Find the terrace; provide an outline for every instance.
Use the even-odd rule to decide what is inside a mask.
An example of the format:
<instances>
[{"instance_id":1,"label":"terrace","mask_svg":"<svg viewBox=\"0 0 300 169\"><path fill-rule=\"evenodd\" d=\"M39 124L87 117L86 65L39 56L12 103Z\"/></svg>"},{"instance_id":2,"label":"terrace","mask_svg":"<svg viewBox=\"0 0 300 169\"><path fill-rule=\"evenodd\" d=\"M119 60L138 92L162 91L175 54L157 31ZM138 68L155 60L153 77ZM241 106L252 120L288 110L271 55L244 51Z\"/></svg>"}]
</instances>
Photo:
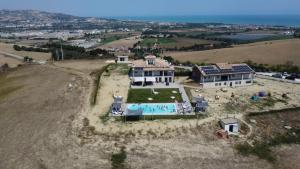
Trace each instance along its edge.
<instances>
[{"instance_id":1,"label":"terrace","mask_svg":"<svg viewBox=\"0 0 300 169\"><path fill-rule=\"evenodd\" d=\"M174 86L175 88L166 87L162 88L149 88L143 87L130 89L128 94L127 103L118 107L123 107L119 113L113 113L113 115L122 116L158 116L162 117L163 116L167 117L168 116L189 115L193 115L192 111L192 107L187 95L183 87L179 86Z\"/></svg>"}]
</instances>

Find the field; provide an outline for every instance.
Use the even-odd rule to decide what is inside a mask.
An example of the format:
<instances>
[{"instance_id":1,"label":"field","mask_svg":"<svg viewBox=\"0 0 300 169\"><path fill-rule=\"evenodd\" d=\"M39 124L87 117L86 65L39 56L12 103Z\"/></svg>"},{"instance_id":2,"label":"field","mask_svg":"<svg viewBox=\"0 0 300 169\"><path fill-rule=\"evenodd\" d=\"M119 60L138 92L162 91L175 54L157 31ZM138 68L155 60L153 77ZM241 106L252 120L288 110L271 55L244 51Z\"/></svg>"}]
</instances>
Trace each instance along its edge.
<instances>
[{"instance_id":1,"label":"field","mask_svg":"<svg viewBox=\"0 0 300 169\"><path fill-rule=\"evenodd\" d=\"M123 48L127 49L128 48L132 48L134 44L138 42L140 39L135 36L131 37L130 37L117 40L113 41L110 42L98 47L99 48L107 49L114 48L122 49Z\"/></svg>"},{"instance_id":2,"label":"field","mask_svg":"<svg viewBox=\"0 0 300 169\"><path fill-rule=\"evenodd\" d=\"M292 61L296 65L300 66L300 47L299 49L300 43L300 39L293 39L289 40L283 40L263 42L234 46L233 48L218 49L205 51L187 52L168 52L163 55L172 56L173 58L182 62L189 61L196 63L203 63L203 62L207 63L228 62L234 63L237 62L243 62L247 60L250 60L257 63L268 64L272 65L283 64L288 61Z\"/></svg>"},{"instance_id":3,"label":"field","mask_svg":"<svg viewBox=\"0 0 300 169\"><path fill-rule=\"evenodd\" d=\"M6 63L10 66L9 67L13 68L18 66L18 65L23 63L22 61L18 60L8 57L5 56L0 54L0 66Z\"/></svg>"},{"instance_id":4,"label":"field","mask_svg":"<svg viewBox=\"0 0 300 169\"><path fill-rule=\"evenodd\" d=\"M64 60L66 61L55 62L54 64L59 67L63 67L63 68L76 70L86 74L87 75L88 75L92 72L97 70L106 65L107 65L106 60L79 60L81 61L75 60Z\"/></svg>"},{"instance_id":5,"label":"field","mask_svg":"<svg viewBox=\"0 0 300 169\"><path fill-rule=\"evenodd\" d=\"M152 89L130 89L129 92L127 100L128 103L171 103L175 101L176 99L178 102L182 102L182 99L178 89L155 89L155 92L158 92L158 94L153 94L151 90ZM152 98L154 100L148 100L148 98ZM175 99L170 98L173 96ZM173 93L173 91L176 91L176 93Z\"/></svg>"},{"instance_id":6,"label":"field","mask_svg":"<svg viewBox=\"0 0 300 169\"><path fill-rule=\"evenodd\" d=\"M71 124L78 111L81 111L81 108L85 101L85 88L87 85L82 78L76 75L61 71L55 68L33 65L25 65L9 72L8 74L0 75L1 96L0 105L0 134L6 137L0 137L0 143L1 147L0 156L0 168L71 168L85 162L80 160L75 160L79 154L75 153L75 149L80 150L75 140L70 139L72 131ZM72 84L72 88L67 87L69 83ZM62 163L57 159L64 159ZM69 154L71 150L73 153Z\"/></svg>"},{"instance_id":7,"label":"field","mask_svg":"<svg viewBox=\"0 0 300 169\"><path fill-rule=\"evenodd\" d=\"M300 125L299 127L300 121L299 122L300 113L299 108L298 108L292 110L272 111L265 113L255 113L249 114L246 118L249 124L253 123L253 135L251 139L248 143L252 143L254 145L250 146L246 143L237 145L237 148L242 154L247 155L255 155L261 158L269 161L274 164L278 168L299 168L300 166L296 159L300 158L299 154L300 148L299 144L300 142ZM292 129L287 129L286 126L290 127Z\"/></svg>"},{"instance_id":8,"label":"field","mask_svg":"<svg viewBox=\"0 0 300 169\"><path fill-rule=\"evenodd\" d=\"M31 57L36 60L41 60L45 61L50 59L51 58L51 54L49 53L35 52L19 51L15 51L13 48L13 44L0 43L0 51L13 54L17 55L22 56L22 57L27 56Z\"/></svg>"},{"instance_id":9,"label":"field","mask_svg":"<svg viewBox=\"0 0 300 169\"><path fill-rule=\"evenodd\" d=\"M101 77L100 86L96 105L91 106L89 100L94 81L90 75L92 71L97 71L106 65L105 61L99 60L95 61L72 61L56 62L52 65L27 65L14 69L7 73L0 76L0 88L1 92L0 105L0 134L6 137L0 137L1 152L0 168L63 168L67 169L80 168L98 168L109 169L114 167L119 169L126 168L140 169L145 168L196 168L200 167L218 169L231 168L235 169L246 168L252 169L261 168L271 169L276 168L283 169L298 165L299 145L288 145L272 148L272 152L279 160L274 164L269 162L254 155L243 156L234 148L235 143L245 140L246 136L242 134L240 138L234 137L228 140L218 139L214 133L219 129L218 118L229 116L223 112L225 107L218 104L228 103L232 91L239 98L245 97L254 92L267 89L272 90L273 97L280 97L283 92L289 92L289 105L280 102L275 104L274 109L279 108L299 105L299 87L275 81L265 80L260 81L246 92L244 88L231 89L226 93L217 92L222 98L219 103L212 100L217 91L209 91L201 93L209 99L211 107L207 116L197 119L156 120L150 121L129 122L125 124L118 120L107 116L115 94L127 98L130 81L125 72L125 66L114 65L110 66ZM284 119L284 125L289 125L296 129L298 123L296 118L293 123L292 117L299 117L295 114L285 116L265 117L266 122L261 122L258 118L254 117L257 122L257 132L262 132L263 124L269 124L282 127L281 123ZM234 114L234 116L241 119L245 112ZM274 125L272 121L276 117ZM293 158L287 158L290 154Z\"/></svg>"},{"instance_id":10,"label":"field","mask_svg":"<svg viewBox=\"0 0 300 169\"><path fill-rule=\"evenodd\" d=\"M175 48L190 47L197 44L199 45L203 44L208 45L212 44L219 43L219 42L208 40L201 39L183 38L145 38L141 43L141 45L146 47L151 46L153 46L156 42L159 46L160 47L166 49L171 48Z\"/></svg>"}]
</instances>

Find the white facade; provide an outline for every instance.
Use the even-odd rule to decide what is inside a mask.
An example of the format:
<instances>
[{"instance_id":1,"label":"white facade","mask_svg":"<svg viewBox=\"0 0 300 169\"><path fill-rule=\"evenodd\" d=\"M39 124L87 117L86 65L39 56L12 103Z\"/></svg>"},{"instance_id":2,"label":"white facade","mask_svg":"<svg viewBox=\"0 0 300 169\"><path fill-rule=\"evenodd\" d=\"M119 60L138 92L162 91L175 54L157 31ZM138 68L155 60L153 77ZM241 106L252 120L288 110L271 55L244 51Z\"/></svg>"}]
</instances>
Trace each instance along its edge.
<instances>
[{"instance_id":1,"label":"white facade","mask_svg":"<svg viewBox=\"0 0 300 169\"><path fill-rule=\"evenodd\" d=\"M129 63L129 57L127 56L117 56L117 63Z\"/></svg>"},{"instance_id":2,"label":"white facade","mask_svg":"<svg viewBox=\"0 0 300 169\"><path fill-rule=\"evenodd\" d=\"M225 119L222 119L220 122L221 126L224 130L228 132L228 134L238 134L239 132L239 127L240 129L239 123L237 119L229 118Z\"/></svg>"},{"instance_id":3,"label":"white facade","mask_svg":"<svg viewBox=\"0 0 300 169\"><path fill-rule=\"evenodd\" d=\"M248 79L244 80L234 80L224 81L220 81L208 82L200 83L204 88L208 88L225 87L236 87L245 86L249 86L253 84L253 79Z\"/></svg>"},{"instance_id":4,"label":"white facade","mask_svg":"<svg viewBox=\"0 0 300 169\"><path fill-rule=\"evenodd\" d=\"M164 60L160 59L158 59L154 56L149 56L145 57L145 60L136 60L132 62L130 75L132 84L137 84L144 85L156 83L173 83L174 81L174 68L169 63Z\"/></svg>"},{"instance_id":5,"label":"white facade","mask_svg":"<svg viewBox=\"0 0 300 169\"><path fill-rule=\"evenodd\" d=\"M192 77L195 81L199 82L202 87L205 88L228 87L231 87L248 86L253 84L254 76L254 72L248 65L244 64L224 64L220 65L216 64L218 65L200 66L195 66L193 69Z\"/></svg>"}]
</instances>

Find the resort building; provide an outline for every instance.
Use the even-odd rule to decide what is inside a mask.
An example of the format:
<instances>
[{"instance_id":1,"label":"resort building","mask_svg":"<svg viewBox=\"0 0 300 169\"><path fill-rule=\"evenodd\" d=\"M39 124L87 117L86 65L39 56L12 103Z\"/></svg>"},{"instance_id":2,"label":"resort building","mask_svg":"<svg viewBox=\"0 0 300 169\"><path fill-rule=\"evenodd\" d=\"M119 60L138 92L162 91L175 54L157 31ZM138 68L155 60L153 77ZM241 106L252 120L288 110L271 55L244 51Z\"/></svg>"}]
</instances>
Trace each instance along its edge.
<instances>
[{"instance_id":1,"label":"resort building","mask_svg":"<svg viewBox=\"0 0 300 169\"><path fill-rule=\"evenodd\" d=\"M253 83L254 75L255 71L246 64L232 64L222 63L218 63L214 65L204 66L196 66L193 68L192 77L195 81L199 82L200 84L203 88L222 87L228 87L243 86L252 85Z\"/></svg>"},{"instance_id":2,"label":"resort building","mask_svg":"<svg viewBox=\"0 0 300 169\"><path fill-rule=\"evenodd\" d=\"M145 57L145 60L136 60L132 62L131 67L130 75L131 79L131 83L134 85L152 85L155 83L164 83L167 85L174 82L174 68L171 64L166 61L162 59L156 58L156 56L150 55Z\"/></svg>"}]
</instances>

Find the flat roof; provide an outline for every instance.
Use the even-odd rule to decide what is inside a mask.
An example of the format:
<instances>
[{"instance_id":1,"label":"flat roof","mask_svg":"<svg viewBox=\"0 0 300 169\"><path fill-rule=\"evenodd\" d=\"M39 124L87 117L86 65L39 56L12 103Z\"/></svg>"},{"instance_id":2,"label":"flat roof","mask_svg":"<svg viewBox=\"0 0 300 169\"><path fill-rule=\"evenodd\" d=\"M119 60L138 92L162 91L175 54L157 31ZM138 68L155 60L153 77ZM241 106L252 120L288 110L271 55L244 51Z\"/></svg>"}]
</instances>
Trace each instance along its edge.
<instances>
[{"instance_id":1,"label":"flat roof","mask_svg":"<svg viewBox=\"0 0 300 169\"><path fill-rule=\"evenodd\" d=\"M224 118L226 119L221 119L220 121L225 124L234 124L238 123L238 120L235 118Z\"/></svg>"}]
</instances>

